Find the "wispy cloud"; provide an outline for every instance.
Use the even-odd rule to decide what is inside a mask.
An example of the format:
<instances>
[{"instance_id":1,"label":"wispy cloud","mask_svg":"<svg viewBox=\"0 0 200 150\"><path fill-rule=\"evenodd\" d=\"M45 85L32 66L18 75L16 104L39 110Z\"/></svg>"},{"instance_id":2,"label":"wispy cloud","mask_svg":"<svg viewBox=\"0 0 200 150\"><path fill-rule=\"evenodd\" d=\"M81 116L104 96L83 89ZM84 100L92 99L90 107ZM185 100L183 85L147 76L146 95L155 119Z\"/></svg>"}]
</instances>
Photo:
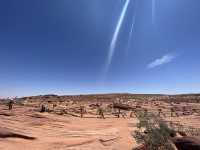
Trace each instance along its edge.
<instances>
[{"instance_id":1,"label":"wispy cloud","mask_svg":"<svg viewBox=\"0 0 200 150\"><path fill-rule=\"evenodd\" d=\"M155 67L163 65L169 63L174 59L175 59L175 55L169 54L167 54L165 55L160 58L155 59L155 60L147 65L147 68L152 69L150 68L155 68Z\"/></svg>"}]
</instances>

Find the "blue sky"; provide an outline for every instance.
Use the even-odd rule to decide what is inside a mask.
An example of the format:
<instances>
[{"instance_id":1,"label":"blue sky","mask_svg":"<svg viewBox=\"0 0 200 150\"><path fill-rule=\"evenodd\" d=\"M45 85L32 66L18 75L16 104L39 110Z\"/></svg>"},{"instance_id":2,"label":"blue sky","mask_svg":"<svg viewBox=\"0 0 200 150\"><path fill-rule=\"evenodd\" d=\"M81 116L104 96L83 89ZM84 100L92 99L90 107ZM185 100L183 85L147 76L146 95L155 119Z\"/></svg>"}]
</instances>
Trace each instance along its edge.
<instances>
[{"instance_id":1,"label":"blue sky","mask_svg":"<svg viewBox=\"0 0 200 150\"><path fill-rule=\"evenodd\" d=\"M164 93L168 94L181 93L196 93L200 91L200 1L198 0L131 0L127 2L129 0L5 0L0 2L0 97L48 94L71 94L127 92L136 93Z\"/></svg>"}]
</instances>

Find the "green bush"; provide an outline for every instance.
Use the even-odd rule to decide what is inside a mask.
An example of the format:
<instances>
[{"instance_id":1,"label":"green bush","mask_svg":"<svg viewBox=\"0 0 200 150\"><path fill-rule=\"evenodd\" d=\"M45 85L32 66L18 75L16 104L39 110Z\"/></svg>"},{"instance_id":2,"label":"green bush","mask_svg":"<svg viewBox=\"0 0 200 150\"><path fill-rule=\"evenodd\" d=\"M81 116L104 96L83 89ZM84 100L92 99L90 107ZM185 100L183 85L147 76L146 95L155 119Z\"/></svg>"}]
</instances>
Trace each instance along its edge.
<instances>
[{"instance_id":1,"label":"green bush","mask_svg":"<svg viewBox=\"0 0 200 150\"><path fill-rule=\"evenodd\" d=\"M155 115L146 111L144 112L138 112L137 115L139 122L137 125L138 130L135 131L133 135L137 142L140 143L144 144L147 149L150 150L174 150L173 146L170 140L170 138L176 135L175 131L169 128L167 124L166 124L162 121Z\"/></svg>"}]
</instances>

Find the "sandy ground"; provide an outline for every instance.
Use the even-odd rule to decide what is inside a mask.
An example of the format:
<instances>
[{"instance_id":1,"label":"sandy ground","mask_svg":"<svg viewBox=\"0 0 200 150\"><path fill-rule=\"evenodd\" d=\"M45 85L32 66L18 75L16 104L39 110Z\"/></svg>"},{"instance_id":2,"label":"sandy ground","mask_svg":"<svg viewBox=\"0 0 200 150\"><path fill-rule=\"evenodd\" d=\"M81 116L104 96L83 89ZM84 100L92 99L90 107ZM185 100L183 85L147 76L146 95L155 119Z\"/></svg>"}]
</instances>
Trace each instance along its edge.
<instances>
[{"instance_id":1,"label":"sandy ground","mask_svg":"<svg viewBox=\"0 0 200 150\"><path fill-rule=\"evenodd\" d=\"M0 106L0 131L12 132L36 138L35 140L29 140L22 138L0 138L0 149L3 150L69 150L130 150L137 145L133 138L131 134L135 127L137 120L133 118L114 118L107 116L108 118L104 119L94 118L87 116L87 118L81 118L65 116L47 113L40 113L33 110L33 108L20 106L15 106L13 111L8 111L6 106ZM200 127L200 116L186 116L182 117L167 118L168 120L185 124L196 127Z\"/></svg>"},{"instance_id":2,"label":"sandy ground","mask_svg":"<svg viewBox=\"0 0 200 150\"><path fill-rule=\"evenodd\" d=\"M28 140L20 138L0 138L0 150L14 150L18 149L23 150L83 150L120 150L131 150L134 144L134 141L131 135L131 129L133 129L131 122L135 122L134 119L127 119L109 118L105 119L91 118L79 118L63 116L53 114L43 113L39 113L27 110L28 108L25 109L20 107L15 108L12 112L10 112L1 107L0 124L1 130L12 131L12 132L21 134L37 138L34 140Z\"/></svg>"}]
</instances>

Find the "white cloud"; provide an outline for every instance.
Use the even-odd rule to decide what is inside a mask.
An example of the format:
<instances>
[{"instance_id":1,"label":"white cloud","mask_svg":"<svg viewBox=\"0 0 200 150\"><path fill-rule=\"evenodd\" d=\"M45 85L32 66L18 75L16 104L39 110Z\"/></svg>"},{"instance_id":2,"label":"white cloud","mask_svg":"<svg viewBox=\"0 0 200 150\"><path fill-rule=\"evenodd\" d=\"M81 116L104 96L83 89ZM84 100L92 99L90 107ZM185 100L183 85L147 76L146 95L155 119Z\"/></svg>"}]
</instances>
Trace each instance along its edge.
<instances>
[{"instance_id":1,"label":"white cloud","mask_svg":"<svg viewBox=\"0 0 200 150\"><path fill-rule=\"evenodd\" d=\"M147 65L147 68L151 69L152 68L156 68L154 67L160 66L164 64L170 63L174 58L175 60L175 56L171 54L167 54L165 55L160 58L155 59L155 60Z\"/></svg>"}]
</instances>

